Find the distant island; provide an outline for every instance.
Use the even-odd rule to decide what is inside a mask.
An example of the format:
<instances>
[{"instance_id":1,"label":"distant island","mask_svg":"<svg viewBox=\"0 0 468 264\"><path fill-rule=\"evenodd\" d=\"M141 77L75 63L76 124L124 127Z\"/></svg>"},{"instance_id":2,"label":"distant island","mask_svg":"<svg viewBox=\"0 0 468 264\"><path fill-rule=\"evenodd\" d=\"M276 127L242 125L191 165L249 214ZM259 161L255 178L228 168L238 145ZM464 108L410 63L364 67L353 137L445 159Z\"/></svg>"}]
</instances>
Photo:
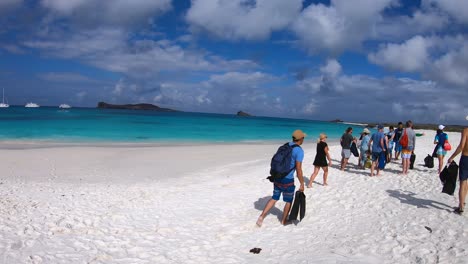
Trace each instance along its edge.
<instances>
[{"instance_id":1,"label":"distant island","mask_svg":"<svg viewBox=\"0 0 468 264\"><path fill-rule=\"evenodd\" d=\"M144 103L134 104L126 104L122 105L110 104L103 102L99 102L97 106L97 108L106 109L117 109L138 110L149 110L163 112L179 112L179 111L171 109L166 108L162 108L158 106L151 104Z\"/></svg>"},{"instance_id":2,"label":"distant island","mask_svg":"<svg viewBox=\"0 0 468 264\"><path fill-rule=\"evenodd\" d=\"M237 114L237 116L253 116L249 114L249 113L241 111L238 111Z\"/></svg>"}]
</instances>

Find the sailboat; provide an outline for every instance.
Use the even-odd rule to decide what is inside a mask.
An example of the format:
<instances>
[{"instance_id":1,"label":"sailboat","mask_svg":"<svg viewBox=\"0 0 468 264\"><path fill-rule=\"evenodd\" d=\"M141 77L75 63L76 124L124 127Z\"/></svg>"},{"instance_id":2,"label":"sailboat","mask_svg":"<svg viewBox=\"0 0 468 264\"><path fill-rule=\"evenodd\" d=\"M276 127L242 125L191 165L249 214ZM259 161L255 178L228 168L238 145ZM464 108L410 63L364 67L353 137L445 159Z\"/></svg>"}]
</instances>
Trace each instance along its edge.
<instances>
[{"instance_id":1,"label":"sailboat","mask_svg":"<svg viewBox=\"0 0 468 264\"><path fill-rule=\"evenodd\" d=\"M9 104L5 103L4 91L4 87L3 90L3 96L2 103L0 103L0 108L8 108L9 106Z\"/></svg>"}]
</instances>

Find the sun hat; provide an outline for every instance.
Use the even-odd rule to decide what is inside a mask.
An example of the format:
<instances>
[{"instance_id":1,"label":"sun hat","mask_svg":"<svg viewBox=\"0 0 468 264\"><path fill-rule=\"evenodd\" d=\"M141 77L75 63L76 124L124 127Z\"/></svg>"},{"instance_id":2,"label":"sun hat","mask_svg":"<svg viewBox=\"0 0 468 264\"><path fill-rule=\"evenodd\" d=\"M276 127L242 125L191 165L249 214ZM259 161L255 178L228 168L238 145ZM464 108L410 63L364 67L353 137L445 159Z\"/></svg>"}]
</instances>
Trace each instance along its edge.
<instances>
[{"instance_id":1,"label":"sun hat","mask_svg":"<svg viewBox=\"0 0 468 264\"><path fill-rule=\"evenodd\" d=\"M295 130L292 134L292 137L295 139L299 139L307 137L306 136L306 135L303 131L298 129L299 130Z\"/></svg>"},{"instance_id":2,"label":"sun hat","mask_svg":"<svg viewBox=\"0 0 468 264\"><path fill-rule=\"evenodd\" d=\"M368 128L364 128L363 131L363 133L368 134L370 134L370 130Z\"/></svg>"},{"instance_id":3,"label":"sun hat","mask_svg":"<svg viewBox=\"0 0 468 264\"><path fill-rule=\"evenodd\" d=\"M440 125L439 124L438 129L442 130L446 127L444 125Z\"/></svg>"}]
</instances>

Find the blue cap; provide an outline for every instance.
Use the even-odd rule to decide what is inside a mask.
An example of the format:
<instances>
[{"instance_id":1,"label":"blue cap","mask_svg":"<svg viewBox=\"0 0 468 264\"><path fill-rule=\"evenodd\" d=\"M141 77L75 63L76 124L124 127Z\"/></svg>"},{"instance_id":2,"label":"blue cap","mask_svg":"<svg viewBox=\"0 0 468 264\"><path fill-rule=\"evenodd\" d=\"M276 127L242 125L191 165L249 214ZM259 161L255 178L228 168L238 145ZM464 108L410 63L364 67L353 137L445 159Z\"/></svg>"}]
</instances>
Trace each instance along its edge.
<instances>
[{"instance_id":1,"label":"blue cap","mask_svg":"<svg viewBox=\"0 0 468 264\"><path fill-rule=\"evenodd\" d=\"M377 128L379 129L383 129L385 127L381 124L379 124Z\"/></svg>"}]
</instances>

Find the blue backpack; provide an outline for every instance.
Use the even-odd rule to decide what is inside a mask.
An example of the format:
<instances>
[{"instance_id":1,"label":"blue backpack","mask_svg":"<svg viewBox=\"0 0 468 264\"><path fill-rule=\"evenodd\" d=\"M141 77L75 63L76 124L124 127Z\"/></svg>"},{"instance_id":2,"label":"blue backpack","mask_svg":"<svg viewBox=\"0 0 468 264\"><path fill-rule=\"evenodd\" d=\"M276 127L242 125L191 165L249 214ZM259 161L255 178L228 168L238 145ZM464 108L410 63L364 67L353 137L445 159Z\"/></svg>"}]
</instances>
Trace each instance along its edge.
<instances>
[{"instance_id":1,"label":"blue backpack","mask_svg":"<svg viewBox=\"0 0 468 264\"><path fill-rule=\"evenodd\" d=\"M279 148L272 158L271 162L271 166L270 173L271 176L267 177L271 182L282 179L295 169L295 165L293 168L290 168L291 164L292 154L292 149L299 146L295 144L291 146L287 143L279 147Z\"/></svg>"}]
</instances>

